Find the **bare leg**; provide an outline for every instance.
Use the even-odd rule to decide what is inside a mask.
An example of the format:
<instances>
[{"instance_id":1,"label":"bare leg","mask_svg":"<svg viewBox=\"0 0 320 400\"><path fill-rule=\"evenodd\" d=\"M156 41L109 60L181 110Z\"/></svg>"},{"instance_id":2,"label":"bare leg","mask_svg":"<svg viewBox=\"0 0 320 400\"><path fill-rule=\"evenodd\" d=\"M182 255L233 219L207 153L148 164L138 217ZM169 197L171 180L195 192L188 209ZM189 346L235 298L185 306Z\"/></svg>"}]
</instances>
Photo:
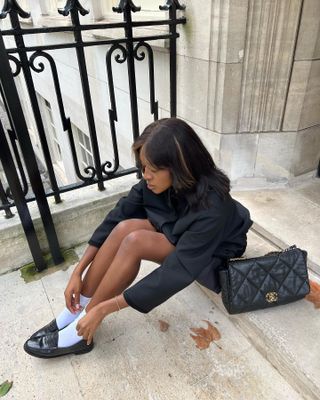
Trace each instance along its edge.
<instances>
[{"instance_id":1,"label":"bare leg","mask_svg":"<svg viewBox=\"0 0 320 400\"><path fill-rule=\"evenodd\" d=\"M161 263L175 248L162 233L152 232L143 229L135 231L126 236L123 240L110 266L102 279L86 309L88 311L101 302L111 298L121 293L128 287L138 274L141 259L143 259Z\"/></svg>"},{"instance_id":2,"label":"bare leg","mask_svg":"<svg viewBox=\"0 0 320 400\"><path fill-rule=\"evenodd\" d=\"M87 297L92 297L94 293L112 262L119 249L123 239L131 233L138 230L155 231L155 229L147 219L131 219L120 222L113 230L99 250L94 259L89 269L84 278L81 293Z\"/></svg>"}]
</instances>

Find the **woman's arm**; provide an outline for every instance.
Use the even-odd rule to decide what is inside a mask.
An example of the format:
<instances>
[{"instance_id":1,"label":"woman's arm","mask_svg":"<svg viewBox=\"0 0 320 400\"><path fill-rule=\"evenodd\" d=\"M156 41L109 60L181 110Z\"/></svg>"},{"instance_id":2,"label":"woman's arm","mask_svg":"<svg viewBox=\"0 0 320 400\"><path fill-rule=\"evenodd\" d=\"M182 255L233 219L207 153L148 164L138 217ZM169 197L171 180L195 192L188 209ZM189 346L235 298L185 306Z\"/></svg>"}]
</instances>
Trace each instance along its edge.
<instances>
[{"instance_id":1,"label":"woman's arm","mask_svg":"<svg viewBox=\"0 0 320 400\"><path fill-rule=\"evenodd\" d=\"M183 234L178 243L175 251L170 254L165 260L163 264L130 288L125 290L123 294L102 302L93 307L77 324L78 335L82 336L90 345L94 333L99 325L106 316L112 313L128 306L128 305L141 312L147 313L165 301L170 297L193 282L203 269L210 264L215 247L218 245L224 222L225 217L220 215L215 218L206 216L202 219L199 219L189 227L191 228Z\"/></svg>"},{"instance_id":2,"label":"woman's arm","mask_svg":"<svg viewBox=\"0 0 320 400\"><path fill-rule=\"evenodd\" d=\"M144 182L140 181L139 183L133 186L127 196L120 199L116 205L108 214L102 223L97 228L89 240L89 245L78 264L75 268L71 276L65 292L66 305L70 312L76 313L75 312L79 311L79 306L80 294L82 286L82 274L92 261L96 255L99 249L114 228L120 221L131 218L146 218L146 213L143 202L143 188Z\"/></svg>"},{"instance_id":3,"label":"woman's arm","mask_svg":"<svg viewBox=\"0 0 320 400\"><path fill-rule=\"evenodd\" d=\"M114 312L119 311L123 308L127 307L128 305L122 294L110 299L102 302L98 304L89 311L78 323L76 327L79 336L82 336L85 341L86 339L88 345L92 342L93 336L96 330L104 318L108 315Z\"/></svg>"},{"instance_id":4,"label":"woman's arm","mask_svg":"<svg viewBox=\"0 0 320 400\"><path fill-rule=\"evenodd\" d=\"M233 202L228 202L223 209L219 209L216 213L209 211L200 213L198 218L193 222L183 234L177 243L176 250L169 255L159 267L134 285L124 291L123 295L128 305L143 313L147 313L190 284L195 280L205 268L211 265L215 251L223 239L225 223L227 219L232 214Z\"/></svg>"}]
</instances>

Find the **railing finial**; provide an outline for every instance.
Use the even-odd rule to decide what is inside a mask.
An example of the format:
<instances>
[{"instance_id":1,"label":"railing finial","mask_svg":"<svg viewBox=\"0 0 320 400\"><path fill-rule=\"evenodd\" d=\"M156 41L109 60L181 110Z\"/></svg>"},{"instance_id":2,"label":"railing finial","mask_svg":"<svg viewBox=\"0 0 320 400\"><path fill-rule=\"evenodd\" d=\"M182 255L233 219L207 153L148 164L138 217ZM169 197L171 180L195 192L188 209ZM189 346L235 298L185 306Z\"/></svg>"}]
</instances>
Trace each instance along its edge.
<instances>
[{"instance_id":1,"label":"railing finial","mask_svg":"<svg viewBox=\"0 0 320 400\"><path fill-rule=\"evenodd\" d=\"M163 6L159 6L159 9L162 10L169 10L174 5L175 5L177 10L183 10L187 7L183 4L181 4L180 5L179 0L167 0L166 4Z\"/></svg>"},{"instance_id":2,"label":"railing finial","mask_svg":"<svg viewBox=\"0 0 320 400\"><path fill-rule=\"evenodd\" d=\"M135 6L135 5L132 0L120 0L120 2L118 6L116 7L112 7L113 11L119 13L123 13L128 4L132 12L136 12L141 10L141 7Z\"/></svg>"},{"instance_id":3,"label":"railing finial","mask_svg":"<svg viewBox=\"0 0 320 400\"><path fill-rule=\"evenodd\" d=\"M0 12L0 19L2 19L6 18L7 14L12 12L16 12L21 18L29 18L31 14L23 10L16 0L5 0L2 10Z\"/></svg>"},{"instance_id":4,"label":"railing finial","mask_svg":"<svg viewBox=\"0 0 320 400\"><path fill-rule=\"evenodd\" d=\"M62 15L64 16L68 16L71 11L75 9L83 16L88 14L90 12L84 8L80 3L79 0L67 0L67 2L64 8L58 9L58 12Z\"/></svg>"}]
</instances>

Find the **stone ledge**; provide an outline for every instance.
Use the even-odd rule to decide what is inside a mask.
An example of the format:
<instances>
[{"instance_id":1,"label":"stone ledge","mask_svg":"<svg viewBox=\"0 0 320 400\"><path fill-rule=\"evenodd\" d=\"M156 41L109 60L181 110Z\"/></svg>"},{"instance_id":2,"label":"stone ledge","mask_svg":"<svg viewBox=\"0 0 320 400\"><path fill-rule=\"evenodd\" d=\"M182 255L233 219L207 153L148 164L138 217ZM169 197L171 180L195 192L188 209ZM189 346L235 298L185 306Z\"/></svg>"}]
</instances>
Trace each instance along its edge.
<instances>
[{"instance_id":1,"label":"stone ledge","mask_svg":"<svg viewBox=\"0 0 320 400\"><path fill-rule=\"evenodd\" d=\"M301 248L307 250L309 266L315 273L320 275L320 252L316 232L319 232L320 224L320 190L319 179L315 178L304 183L285 190L281 189L249 191L241 191L233 192L233 197L239 201L250 210L251 216L255 223L254 227L255 231L268 240L279 247L284 248L294 244Z\"/></svg>"},{"instance_id":2,"label":"stone ledge","mask_svg":"<svg viewBox=\"0 0 320 400\"><path fill-rule=\"evenodd\" d=\"M114 206L119 199L126 194L133 184L137 182L135 175L130 175L105 182L106 190L101 192L97 190L96 186L91 186L66 193L62 195L63 202L59 204L55 204L53 198L48 199L49 204L61 248L66 249L87 241L96 227L100 224L105 216ZM11 219L0 218L1 245L0 254L1 259L0 274L16 269L32 261L31 253L17 212L14 209L15 217ZM41 248L43 252L48 251L48 245L42 223L36 203L29 204L29 208L39 240Z\"/></svg>"}]
</instances>

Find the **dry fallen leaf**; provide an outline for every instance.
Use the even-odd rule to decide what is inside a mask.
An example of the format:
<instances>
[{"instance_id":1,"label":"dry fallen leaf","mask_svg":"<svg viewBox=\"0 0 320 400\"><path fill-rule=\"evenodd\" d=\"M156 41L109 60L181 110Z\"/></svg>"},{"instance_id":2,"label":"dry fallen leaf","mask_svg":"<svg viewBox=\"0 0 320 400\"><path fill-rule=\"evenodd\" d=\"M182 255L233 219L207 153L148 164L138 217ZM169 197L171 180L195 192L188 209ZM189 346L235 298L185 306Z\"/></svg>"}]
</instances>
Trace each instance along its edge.
<instances>
[{"instance_id":1,"label":"dry fallen leaf","mask_svg":"<svg viewBox=\"0 0 320 400\"><path fill-rule=\"evenodd\" d=\"M208 348L211 342L206 338L205 337L197 336L190 334L191 338L196 342L196 347L200 349L201 350Z\"/></svg>"},{"instance_id":2,"label":"dry fallen leaf","mask_svg":"<svg viewBox=\"0 0 320 400\"><path fill-rule=\"evenodd\" d=\"M210 343L221 338L221 335L217 328L212 325L209 321L205 320L204 320L208 325L208 329L202 328L190 328L191 331L197 335L195 335L189 334L196 343L196 347L200 349L201 350L205 349L209 347ZM219 346L215 343L220 349L221 347Z\"/></svg>"},{"instance_id":3,"label":"dry fallen leaf","mask_svg":"<svg viewBox=\"0 0 320 400\"><path fill-rule=\"evenodd\" d=\"M304 298L307 300L313 303L315 308L320 308L320 284L319 284L316 282L310 280L310 293Z\"/></svg>"},{"instance_id":4,"label":"dry fallen leaf","mask_svg":"<svg viewBox=\"0 0 320 400\"><path fill-rule=\"evenodd\" d=\"M168 330L169 326L170 325L166 322L162 320L159 320L160 327L160 331L165 332Z\"/></svg>"}]
</instances>

